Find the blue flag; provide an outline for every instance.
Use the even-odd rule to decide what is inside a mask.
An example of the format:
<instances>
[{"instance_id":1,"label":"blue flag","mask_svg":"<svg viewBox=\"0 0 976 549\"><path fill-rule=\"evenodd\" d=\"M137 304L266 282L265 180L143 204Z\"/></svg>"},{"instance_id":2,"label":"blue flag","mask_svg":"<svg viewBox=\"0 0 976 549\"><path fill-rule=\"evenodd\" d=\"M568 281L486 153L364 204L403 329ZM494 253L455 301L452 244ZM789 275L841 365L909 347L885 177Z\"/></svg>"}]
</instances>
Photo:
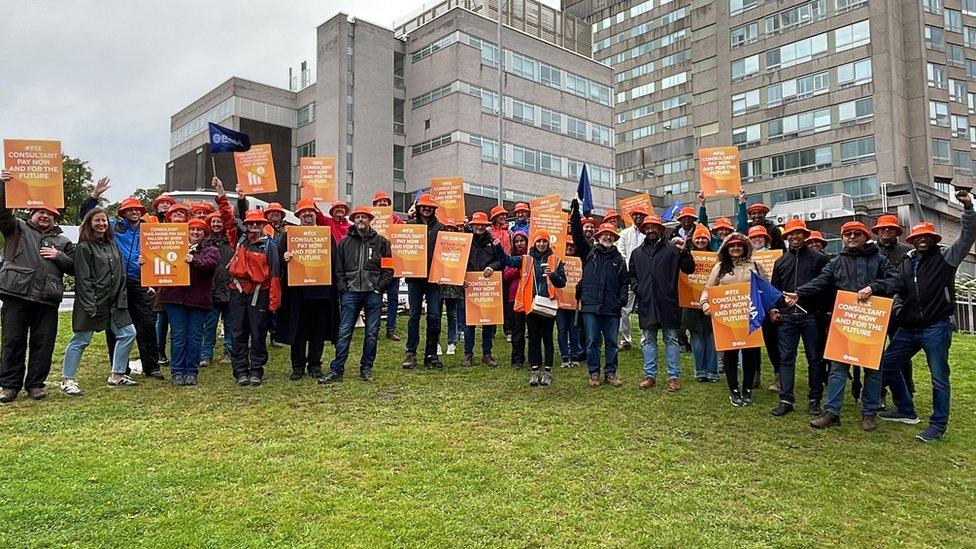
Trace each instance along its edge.
<instances>
[{"instance_id":1,"label":"blue flag","mask_svg":"<svg viewBox=\"0 0 976 549\"><path fill-rule=\"evenodd\" d=\"M581 171L577 192L577 197L581 204L582 210L584 215L589 215L593 209L593 204L591 188L586 165L584 164Z\"/></svg>"},{"instance_id":2,"label":"blue flag","mask_svg":"<svg viewBox=\"0 0 976 549\"><path fill-rule=\"evenodd\" d=\"M671 206L668 207L662 214L662 220L666 222L672 221L677 214L680 213L682 206L681 201L675 200L674 201Z\"/></svg>"},{"instance_id":3,"label":"blue flag","mask_svg":"<svg viewBox=\"0 0 976 549\"><path fill-rule=\"evenodd\" d=\"M243 152L249 150L251 147L250 139L248 135L218 125L213 123L209 123L210 142L211 146L211 153L228 152Z\"/></svg>"},{"instance_id":4,"label":"blue flag","mask_svg":"<svg viewBox=\"0 0 976 549\"><path fill-rule=\"evenodd\" d=\"M768 310L773 308L782 296L782 293L763 278L757 275L756 271L751 271L750 298L751 302L750 307L749 333L751 334L761 327Z\"/></svg>"}]
</instances>

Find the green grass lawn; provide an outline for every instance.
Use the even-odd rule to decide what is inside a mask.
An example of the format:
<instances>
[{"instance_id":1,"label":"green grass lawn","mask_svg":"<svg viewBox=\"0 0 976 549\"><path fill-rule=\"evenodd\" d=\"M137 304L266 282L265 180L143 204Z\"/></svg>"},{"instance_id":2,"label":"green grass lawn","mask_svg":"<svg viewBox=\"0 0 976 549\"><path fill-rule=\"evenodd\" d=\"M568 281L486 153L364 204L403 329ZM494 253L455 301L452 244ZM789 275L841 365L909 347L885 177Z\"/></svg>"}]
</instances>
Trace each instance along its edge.
<instances>
[{"instance_id":1,"label":"green grass lawn","mask_svg":"<svg viewBox=\"0 0 976 549\"><path fill-rule=\"evenodd\" d=\"M102 337L97 335L82 364L79 381L87 395L73 400L58 392L62 352L70 334L70 316L64 316L47 400L34 403L23 392L16 402L0 407L0 546L328 546L730 546L973 546L976 541L976 426L975 338L958 335L953 344L953 407L948 436L928 446L912 438L921 427L884 423L872 434L859 431L858 414L849 395L840 428L812 431L803 412L776 419L768 415L777 397L763 388L753 408L731 408L724 383L702 385L692 381L691 354L682 354L684 389L669 395L662 386L640 392L641 362L638 350L621 353L622 389L586 387L586 368L557 369L551 388L529 388L526 374L507 367L460 369L461 354L446 358L447 370L401 370L403 345L382 340L374 384L359 382L354 362L343 384L325 387L310 380L289 382L288 348L273 349L264 387L235 388L226 364L204 369L198 387L180 388L151 379L131 390L104 387L108 369ZM931 411L930 385L923 358L915 359L922 417ZM496 358L507 365L508 345L498 336ZM800 375L797 394L806 394L805 374Z\"/></svg>"}]
</instances>

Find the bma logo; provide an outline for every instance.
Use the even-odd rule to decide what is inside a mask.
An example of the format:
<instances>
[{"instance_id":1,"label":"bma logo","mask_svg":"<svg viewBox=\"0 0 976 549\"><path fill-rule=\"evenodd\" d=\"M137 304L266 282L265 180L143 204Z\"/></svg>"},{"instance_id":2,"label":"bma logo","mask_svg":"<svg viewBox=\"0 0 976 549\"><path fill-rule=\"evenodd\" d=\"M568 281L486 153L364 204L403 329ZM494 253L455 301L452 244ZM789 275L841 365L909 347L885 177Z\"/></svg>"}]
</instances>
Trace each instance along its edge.
<instances>
[{"instance_id":1,"label":"bma logo","mask_svg":"<svg viewBox=\"0 0 976 549\"><path fill-rule=\"evenodd\" d=\"M244 145L240 140L233 139L226 135L222 134L216 134L215 136L217 144L228 144L241 147Z\"/></svg>"}]
</instances>

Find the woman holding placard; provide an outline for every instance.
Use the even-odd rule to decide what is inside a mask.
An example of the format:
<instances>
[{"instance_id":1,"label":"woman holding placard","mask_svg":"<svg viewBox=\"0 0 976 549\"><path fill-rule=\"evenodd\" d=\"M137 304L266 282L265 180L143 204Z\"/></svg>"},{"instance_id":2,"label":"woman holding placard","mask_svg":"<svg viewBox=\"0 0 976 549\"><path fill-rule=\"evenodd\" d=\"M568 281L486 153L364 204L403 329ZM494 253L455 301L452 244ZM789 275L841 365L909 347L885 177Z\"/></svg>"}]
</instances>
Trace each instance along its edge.
<instances>
[{"instance_id":1,"label":"woman holding placard","mask_svg":"<svg viewBox=\"0 0 976 549\"><path fill-rule=\"evenodd\" d=\"M524 368L525 359L526 313L514 311L514 305L521 275L520 263L515 265L505 265L503 272L503 291L506 302L505 306L511 310L511 363L513 368L517 370ZM514 231L512 237L513 256L521 256L526 254L528 250L528 237L524 232Z\"/></svg>"},{"instance_id":2,"label":"woman holding placard","mask_svg":"<svg viewBox=\"0 0 976 549\"><path fill-rule=\"evenodd\" d=\"M549 232L543 229L536 231L531 240L532 246L528 254L520 257L512 256L508 263L521 261L521 275L515 301L514 310L526 314L526 321L528 336L528 359L531 367L530 386L548 386L551 382L551 372L554 358L553 335L554 320L558 307L556 300L556 288L562 288L567 283L563 263L552 251ZM544 372L539 372L544 365ZM543 346L546 352L543 357Z\"/></svg>"},{"instance_id":3,"label":"woman holding placard","mask_svg":"<svg viewBox=\"0 0 976 549\"><path fill-rule=\"evenodd\" d=\"M695 379L699 382L719 382L718 362L712 326L709 318L704 314L700 308L682 308L682 326L690 335L690 341L694 362ZM711 248L712 236L708 228L704 225L697 225L692 236L691 243L692 251L709 252Z\"/></svg>"}]
</instances>

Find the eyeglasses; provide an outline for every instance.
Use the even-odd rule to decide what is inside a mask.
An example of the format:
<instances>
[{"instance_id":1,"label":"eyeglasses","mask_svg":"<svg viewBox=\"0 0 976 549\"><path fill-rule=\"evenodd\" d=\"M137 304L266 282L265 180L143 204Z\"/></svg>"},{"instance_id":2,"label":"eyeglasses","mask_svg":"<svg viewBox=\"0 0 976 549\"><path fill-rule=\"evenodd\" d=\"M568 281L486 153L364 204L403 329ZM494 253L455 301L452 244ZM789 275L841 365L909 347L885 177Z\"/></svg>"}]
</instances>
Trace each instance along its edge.
<instances>
[{"instance_id":1,"label":"eyeglasses","mask_svg":"<svg viewBox=\"0 0 976 549\"><path fill-rule=\"evenodd\" d=\"M843 239L844 238L848 238L849 239L864 235L861 231L847 231L842 234Z\"/></svg>"}]
</instances>

